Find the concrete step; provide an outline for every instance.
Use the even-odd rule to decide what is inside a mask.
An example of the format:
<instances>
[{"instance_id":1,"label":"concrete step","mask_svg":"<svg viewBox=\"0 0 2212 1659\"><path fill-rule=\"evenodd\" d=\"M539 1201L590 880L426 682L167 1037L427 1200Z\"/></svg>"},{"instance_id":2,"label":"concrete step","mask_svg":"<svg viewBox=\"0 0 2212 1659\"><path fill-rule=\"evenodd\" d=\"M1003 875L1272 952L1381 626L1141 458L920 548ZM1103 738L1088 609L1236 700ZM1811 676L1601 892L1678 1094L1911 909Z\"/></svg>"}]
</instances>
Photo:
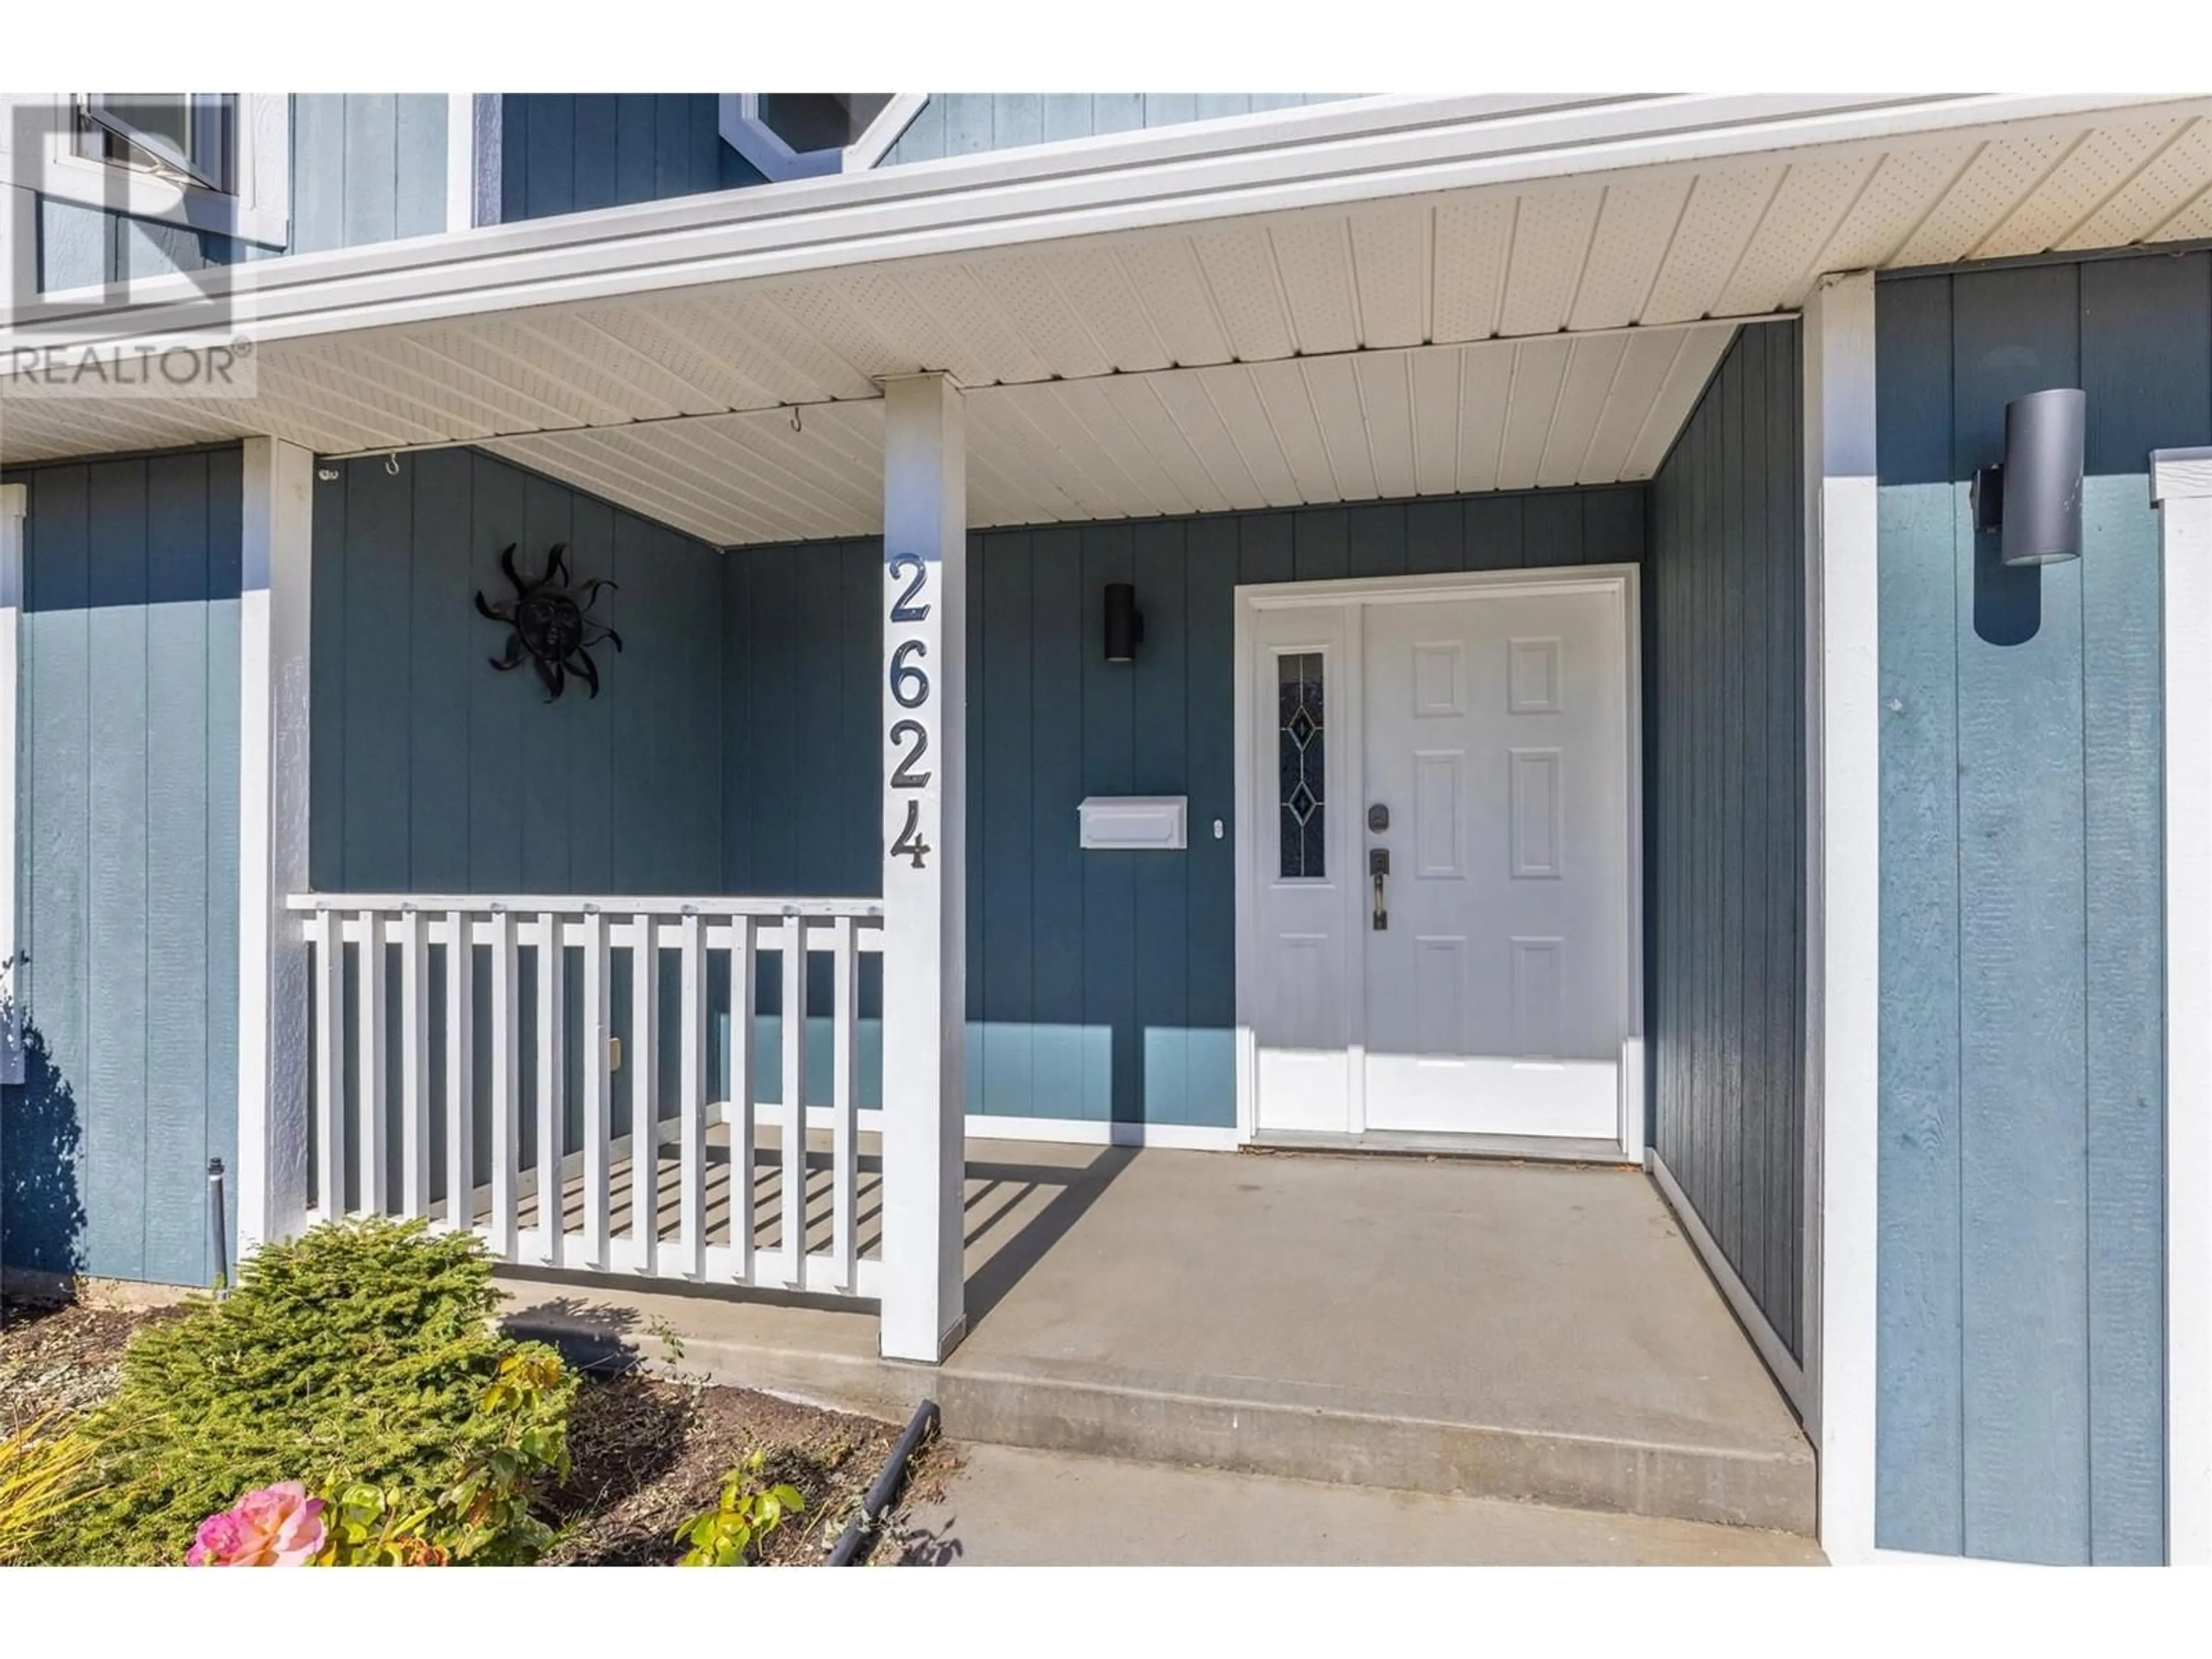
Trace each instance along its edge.
<instances>
[{"instance_id":1,"label":"concrete step","mask_svg":"<svg viewBox=\"0 0 2212 1659\"><path fill-rule=\"evenodd\" d=\"M1486 1422L1432 1401L1221 1374L1170 1374L1031 1359L1012 1364L961 1350L939 1369L883 1361L873 1354L874 1321L866 1314L655 1295L624 1296L618 1320L599 1298L571 1294L548 1298L520 1285L509 1328L556 1343L579 1358L596 1355L896 1419L927 1396L940 1403L945 1435L958 1441L1237 1472L1242 1474L1812 1534L1815 1523L1813 1455L1802 1439L1761 1446L1657 1434L1587 1433L1543 1425Z\"/></svg>"},{"instance_id":2,"label":"concrete step","mask_svg":"<svg viewBox=\"0 0 2212 1659\"><path fill-rule=\"evenodd\" d=\"M1813 1540L1793 1534L1490 1500L1342 1486L972 1443L959 1447L959 1466L938 1492L915 1498L902 1515L897 1555L905 1561L957 1565L1821 1565L1826 1559Z\"/></svg>"},{"instance_id":3,"label":"concrete step","mask_svg":"<svg viewBox=\"0 0 2212 1659\"><path fill-rule=\"evenodd\" d=\"M1397 1158L1234 1154L991 1142L970 1147L967 1170L967 1338L940 1368L881 1362L872 1312L616 1285L518 1285L526 1316L667 1359L656 1325L680 1333L684 1365L727 1382L897 1417L930 1395L955 1439L1385 1488L1808 1533L1814 1528L1814 1455L1793 1415L1650 1180L1639 1170Z\"/></svg>"}]
</instances>

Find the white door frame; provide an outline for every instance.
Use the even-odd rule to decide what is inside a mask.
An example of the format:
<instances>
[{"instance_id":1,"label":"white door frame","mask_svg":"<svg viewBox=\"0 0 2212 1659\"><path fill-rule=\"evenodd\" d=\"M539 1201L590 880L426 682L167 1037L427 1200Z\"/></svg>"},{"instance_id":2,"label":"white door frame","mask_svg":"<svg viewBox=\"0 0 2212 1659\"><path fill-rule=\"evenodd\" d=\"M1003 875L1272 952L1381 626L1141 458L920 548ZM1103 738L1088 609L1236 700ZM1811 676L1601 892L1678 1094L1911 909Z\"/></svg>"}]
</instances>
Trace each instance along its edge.
<instances>
[{"instance_id":1,"label":"white door frame","mask_svg":"<svg viewBox=\"0 0 2212 1659\"><path fill-rule=\"evenodd\" d=\"M1624 1018L1620 1069L1619 1139L1624 1161L1640 1163L1644 1152L1644 901L1639 568L1632 564L1605 565L1239 586L1235 590L1235 822L1237 1140L1249 1145L1257 1135L1257 1054L1255 1002L1260 969L1255 895L1259 802L1255 787L1253 733L1256 617L1260 612L1465 599L1603 592L1620 598L1625 666L1626 854L1621 963ZM1355 1127L1364 1127L1364 951L1349 952L1346 983ZM1348 629L1334 726L1356 732L1362 717L1361 628ZM1365 898L1360 882L1346 883L1351 938L1365 927ZM1469 1147L1480 1147L1484 1137L1468 1136Z\"/></svg>"}]
</instances>

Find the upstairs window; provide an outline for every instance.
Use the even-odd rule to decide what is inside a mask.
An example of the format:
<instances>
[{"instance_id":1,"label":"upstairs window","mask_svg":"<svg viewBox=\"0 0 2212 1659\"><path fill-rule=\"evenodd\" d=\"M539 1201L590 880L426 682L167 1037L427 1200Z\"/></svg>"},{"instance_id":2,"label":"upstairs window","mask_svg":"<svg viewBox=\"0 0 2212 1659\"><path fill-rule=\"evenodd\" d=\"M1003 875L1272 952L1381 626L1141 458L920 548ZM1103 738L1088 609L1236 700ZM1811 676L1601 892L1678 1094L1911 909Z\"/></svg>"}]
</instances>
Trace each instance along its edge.
<instances>
[{"instance_id":1,"label":"upstairs window","mask_svg":"<svg viewBox=\"0 0 2212 1659\"><path fill-rule=\"evenodd\" d=\"M0 183L125 218L281 250L289 242L289 99L287 94L161 93L121 94L58 93L17 95L3 100L11 125L0 147ZM209 252L205 263L226 264L234 250Z\"/></svg>"},{"instance_id":2,"label":"upstairs window","mask_svg":"<svg viewBox=\"0 0 2212 1659\"><path fill-rule=\"evenodd\" d=\"M880 159L922 107L927 94L723 94L720 125L722 137L771 181L865 170Z\"/></svg>"},{"instance_id":3,"label":"upstairs window","mask_svg":"<svg viewBox=\"0 0 2212 1659\"><path fill-rule=\"evenodd\" d=\"M830 149L842 149L859 142L891 102L892 94L764 94L756 95L757 119L795 154L803 155Z\"/></svg>"},{"instance_id":4,"label":"upstairs window","mask_svg":"<svg viewBox=\"0 0 2212 1659\"><path fill-rule=\"evenodd\" d=\"M236 101L234 94L82 94L78 97L78 155L94 160L143 169L186 185L228 193L235 191Z\"/></svg>"}]
</instances>

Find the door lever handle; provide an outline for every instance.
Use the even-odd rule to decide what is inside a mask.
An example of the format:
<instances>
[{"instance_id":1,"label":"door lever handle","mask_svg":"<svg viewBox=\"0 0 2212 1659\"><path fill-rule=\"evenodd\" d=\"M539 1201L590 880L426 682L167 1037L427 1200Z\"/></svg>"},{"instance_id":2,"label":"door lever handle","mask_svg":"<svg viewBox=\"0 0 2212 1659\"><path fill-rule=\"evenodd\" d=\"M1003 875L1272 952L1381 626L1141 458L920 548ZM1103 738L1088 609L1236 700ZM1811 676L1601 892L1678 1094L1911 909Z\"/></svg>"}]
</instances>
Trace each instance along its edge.
<instances>
[{"instance_id":1,"label":"door lever handle","mask_svg":"<svg viewBox=\"0 0 2212 1659\"><path fill-rule=\"evenodd\" d=\"M1382 848L1370 848L1369 866L1372 886L1372 929L1384 932L1388 927L1386 883L1390 864L1389 849Z\"/></svg>"}]
</instances>

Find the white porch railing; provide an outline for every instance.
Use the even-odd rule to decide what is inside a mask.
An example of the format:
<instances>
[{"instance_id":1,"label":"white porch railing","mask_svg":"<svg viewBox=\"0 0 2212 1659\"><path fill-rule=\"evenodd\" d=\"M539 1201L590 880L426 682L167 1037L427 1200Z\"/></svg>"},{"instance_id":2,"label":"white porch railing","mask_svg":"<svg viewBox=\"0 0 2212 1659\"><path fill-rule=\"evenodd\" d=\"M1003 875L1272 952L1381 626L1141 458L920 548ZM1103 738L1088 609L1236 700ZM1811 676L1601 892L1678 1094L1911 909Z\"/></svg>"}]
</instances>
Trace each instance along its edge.
<instances>
[{"instance_id":1,"label":"white porch railing","mask_svg":"<svg viewBox=\"0 0 2212 1659\"><path fill-rule=\"evenodd\" d=\"M863 1227L880 1213L879 1173L863 1175L858 1104L860 957L883 950L883 907L872 901L307 894L287 901L311 950L310 1224L343 1212L419 1217L476 1231L495 1259L518 1265L866 1297L881 1295L882 1263ZM831 989L829 1127L809 1133L807 956L830 957ZM755 1106L756 994L769 957L781 989L780 1098ZM715 1100L709 1048L716 1017L726 1015L727 1102ZM617 1054L617 963L627 963L629 1039ZM678 963L673 1009L662 992L664 952ZM727 996L709 1001L716 956L727 962ZM663 1043L673 1036L673 1077L663 1076Z\"/></svg>"}]
</instances>

